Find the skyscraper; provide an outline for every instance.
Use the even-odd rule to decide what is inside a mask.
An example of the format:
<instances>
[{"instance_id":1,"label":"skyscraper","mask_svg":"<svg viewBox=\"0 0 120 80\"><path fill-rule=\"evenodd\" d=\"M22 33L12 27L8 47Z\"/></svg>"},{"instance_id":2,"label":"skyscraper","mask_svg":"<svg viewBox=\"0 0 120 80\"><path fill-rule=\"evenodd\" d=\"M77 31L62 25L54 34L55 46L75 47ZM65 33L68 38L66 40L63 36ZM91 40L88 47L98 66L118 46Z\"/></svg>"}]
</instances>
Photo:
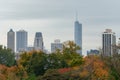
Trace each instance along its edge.
<instances>
[{"instance_id":1,"label":"skyscraper","mask_svg":"<svg viewBox=\"0 0 120 80\"><path fill-rule=\"evenodd\" d=\"M15 33L11 28L10 30L7 34L7 48L11 49L14 53L15 51Z\"/></svg>"},{"instance_id":2,"label":"skyscraper","mask_svg":"<svg viewBox=\"0 0 120 80\"><path fill-rule=\"evenodd\" d=\"M28 36L26 31L24 30L20 30L16 32L16 50L17 52L26 51L27 49L27 44Z\"/></svg>"},{"instance_id":3,"label":"skyscraper","mask_svg":"<svg viewBox=\"0 0 120 80\"><path fill-rule=\"evenodd\" d=\"M78 22L80 21L76 20L75 22L74 29L74 37L75 43L79 46L81 50L76 51L81 55L82 55L82 24Z\"/></svg>"},{"instance_id":4,"label":"skyscraper","mask_svg":"<svg viewBox=\"0 0 120 80\"><path fill-rule=\"evenodd\" d=\"M106 31L102 33L102 43L103 55L106 56L112 56L114 53L113 54L114 50L113 45L116 45L116 37L114 31L113 33L111 29L106 29Z\"/></svg>"},{"instance_id":5,"label":"skyscraper","mask_svg":"<svg viewBox=\"0 0 120 80\"><path fill-rule=\"evenodd\" d=\"M44 44L43 41L42 33L40 32L36 32L34 42L34 49L37 50L42 50L43 51Z\"/></svg>"},{"instance_id":6,"label":"skyscraper","mask_svg":"<svg viewBox=\"0 0 120 80\"><path fill-rule=\"evenodd\" d=\"M57 39L53 42L55 43L51 43L51 52L55 52L58 48L60 51L63 49L63 44L59 42L61 41L58 39Z\"/></svg>"}]
</instances>

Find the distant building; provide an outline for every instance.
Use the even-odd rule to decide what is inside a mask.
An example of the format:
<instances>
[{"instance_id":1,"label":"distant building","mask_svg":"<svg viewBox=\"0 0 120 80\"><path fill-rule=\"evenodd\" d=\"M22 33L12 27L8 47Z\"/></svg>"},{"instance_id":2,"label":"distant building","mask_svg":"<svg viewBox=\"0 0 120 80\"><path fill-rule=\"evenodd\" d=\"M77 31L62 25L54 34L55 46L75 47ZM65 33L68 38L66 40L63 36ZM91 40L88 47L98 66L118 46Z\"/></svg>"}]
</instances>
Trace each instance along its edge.
<instances>
[{"instance_id":1,"label":"distant building","mask_svg":"<svg viewBox=\"0 0 120 80\"><path fill-rule=\"evenodd\" d=\"M18 52L27 51L27 47L28 41L27 42L28 38L28 35L26 31L24 30L20 30L16 32L16 51Z\"/></svg>"},{"instance_id":2,"label":"distant building","mask_svg":"<svg viewBox=\"0 0 120 80\"><path fill-rule=\"evenodd\" d=\"M75 22L74 29L74 37L75 43L79 46L81 50L78 50L77 52L82 55L82 25L83 24L79 23L80 22L76 20Z\"/></svg>"},{"instance_id":3,"label":"distant building","mask_svg":"<svg viewBox=\"0 0 120 80\"><path fill-rule=\"evenodd\" d=\"M63 49L63 44L59 42L61 41L58 39L57 39L53 42L55 43L51 43L51 52L55 52L58 48L60 51Z\"/></svg>"},{"instance_id":4,"label":"distant building","mask_svg":"<svg viewBox=\"0 0 120 80\"><path fill-rule=\"evenodd\" d=\"M15 33L11 28L10 30L7 34L7 48L11 49L14 53L15 51Z\"/></svg>"},{"instance_id":5,"label":"distant building","mask_svg":"<svg viewBox=\"0 0 120 80\"><path fill-rule=\"evenodd\" d=\"M88 57L90 55L99 55L99 50L94 50L96 49L93 50L92 48L89 52L88 50L87 53Z\"/></svg>"},{"instance_id":6,"label":"distant building","mask_svg":"<svg viewBox=\"0 0 120 80\"><path fill-rule=\"evenodd\" d=\"M116 46L116 37L114 31L113 33L111 29L106 29L106 31L102 33L102 43L103 55L106 56L112 56L113 55L115 51L113 47L115 44Z\"/></svg>"},{"instance_id":7,"label":"distant building","mask_svg":"<svg viewBox=\"0 0 120 80\"><path fill-rule=\"evenodd\" d=\"M32 46L31 46L27 47L27 49L28 53L29 51L33 51L34 49L34 47Z\"/></svg>"},{"instance_id":8,"label":"distant building","mask_svg":"<svg viewBox=\"0 0 120 80\"><path fill-rule=\"evenodd\" d=\"M43 51L44 46L42 34L41 32L36 32L34 42L34 49L37 50L42 50Z\"/></svg>"}]
</instances>

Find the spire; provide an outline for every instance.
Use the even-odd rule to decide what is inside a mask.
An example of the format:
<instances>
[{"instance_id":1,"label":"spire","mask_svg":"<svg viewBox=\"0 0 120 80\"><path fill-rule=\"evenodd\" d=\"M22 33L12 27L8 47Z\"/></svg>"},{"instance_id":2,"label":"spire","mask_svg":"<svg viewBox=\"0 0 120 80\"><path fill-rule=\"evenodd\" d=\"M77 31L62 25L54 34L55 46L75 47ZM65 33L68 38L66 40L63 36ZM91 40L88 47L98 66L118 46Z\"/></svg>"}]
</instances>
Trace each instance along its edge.
<instances>
[{"instance_id":1,"label":"spire","mask_svg":"<svg viewBox=\"0 0 120 80\"><path fill-rule=\"evenodd\" d=\"M13 30L11 28L9 32L13 32Z\"/></svg>"},{"instance_id":2,"label":"spire","mask_svg":"<svg viewBox=\"0 0 120 80\"><path fill-rule=\"evenodd\" d=\"M76 21L78 21L78 12L76 10Z\"/></svg>"}]
</instances>

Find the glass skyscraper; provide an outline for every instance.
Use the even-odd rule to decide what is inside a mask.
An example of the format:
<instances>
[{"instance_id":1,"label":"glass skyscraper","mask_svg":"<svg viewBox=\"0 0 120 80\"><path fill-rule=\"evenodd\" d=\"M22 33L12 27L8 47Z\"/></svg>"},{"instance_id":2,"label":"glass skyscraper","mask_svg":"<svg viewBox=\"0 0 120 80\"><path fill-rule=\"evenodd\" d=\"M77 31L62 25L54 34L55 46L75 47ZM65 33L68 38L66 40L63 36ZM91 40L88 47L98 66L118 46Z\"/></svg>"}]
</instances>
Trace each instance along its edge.
<instances>
[{"instance_id":1,"label":"glass skyscraper","mask_svg":"<svg viewBox=\"0 0 120 80\"><path fill-rule=\"evenodd\" d=\"M27 49L28 40L27 42L28 39L28 35L26 31L24 30L20 30L16 32L16 50L17 52L26 51Z\"/></svg>"},{"instance_id":2,"label":"glass skyscraper","mask_svg":"<svg viewBox=\"0 0 120 80\"><path fill-rule=\"evenodd\" d=\"M74 38L76 45L80 47L80 50L76 51L81 55L82 55L82 25L83 24L79 23L80 22L76 20L74 26Z\"/></svg>"},{"instance_id":3,"label":"glass skyscraper","mask_svg":"<svg viewBox=\"0 0 120 80\"><path fill-rule=\"evenodd\" d=\"M37 50L42 50L43 51L44 44L43 41L42 33L40 32L36 32L34 42L34 49Z\"/></svg>"},{"instance_id":4,"label":"glass skyscraper","mask_svg":"<svg viewBox=\"0 0 120 80\"><path fill-rule=\"evenodd\" d=\"M14 51L15 53L15 33L11 28L10 30L7 34L7 48L11 49L13 53Z\"/></svg>"}]
</instances>

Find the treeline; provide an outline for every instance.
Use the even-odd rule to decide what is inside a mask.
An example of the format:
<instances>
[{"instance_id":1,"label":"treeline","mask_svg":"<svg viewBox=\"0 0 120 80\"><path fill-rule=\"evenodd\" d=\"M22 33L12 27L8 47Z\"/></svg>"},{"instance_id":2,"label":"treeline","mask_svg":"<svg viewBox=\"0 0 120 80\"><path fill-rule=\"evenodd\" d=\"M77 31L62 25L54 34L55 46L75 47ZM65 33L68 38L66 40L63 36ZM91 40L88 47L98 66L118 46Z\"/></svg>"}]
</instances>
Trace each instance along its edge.
<instances>
[{"instance_id":1,"label":"treeline","mask_svg":"<svg viewBox=\"0 0 120 80\"><path fill-rule=\"evenodd\" d=\"M15 60L15 57L11 50L4 47L0 46L0 80L120 80L120 55L118 54L116 54L111 57L105 57L101 55L93 55L84 57L79 55L77 52L77 50L81 49L75 44L71 41L69 41L64 43L63 49L62 51L58 50L56 50L56 52L49 54L47 54L41 51L35 51L25 52L21 53L20 58L21 59Z\"/></svg>"}]
</instances>

